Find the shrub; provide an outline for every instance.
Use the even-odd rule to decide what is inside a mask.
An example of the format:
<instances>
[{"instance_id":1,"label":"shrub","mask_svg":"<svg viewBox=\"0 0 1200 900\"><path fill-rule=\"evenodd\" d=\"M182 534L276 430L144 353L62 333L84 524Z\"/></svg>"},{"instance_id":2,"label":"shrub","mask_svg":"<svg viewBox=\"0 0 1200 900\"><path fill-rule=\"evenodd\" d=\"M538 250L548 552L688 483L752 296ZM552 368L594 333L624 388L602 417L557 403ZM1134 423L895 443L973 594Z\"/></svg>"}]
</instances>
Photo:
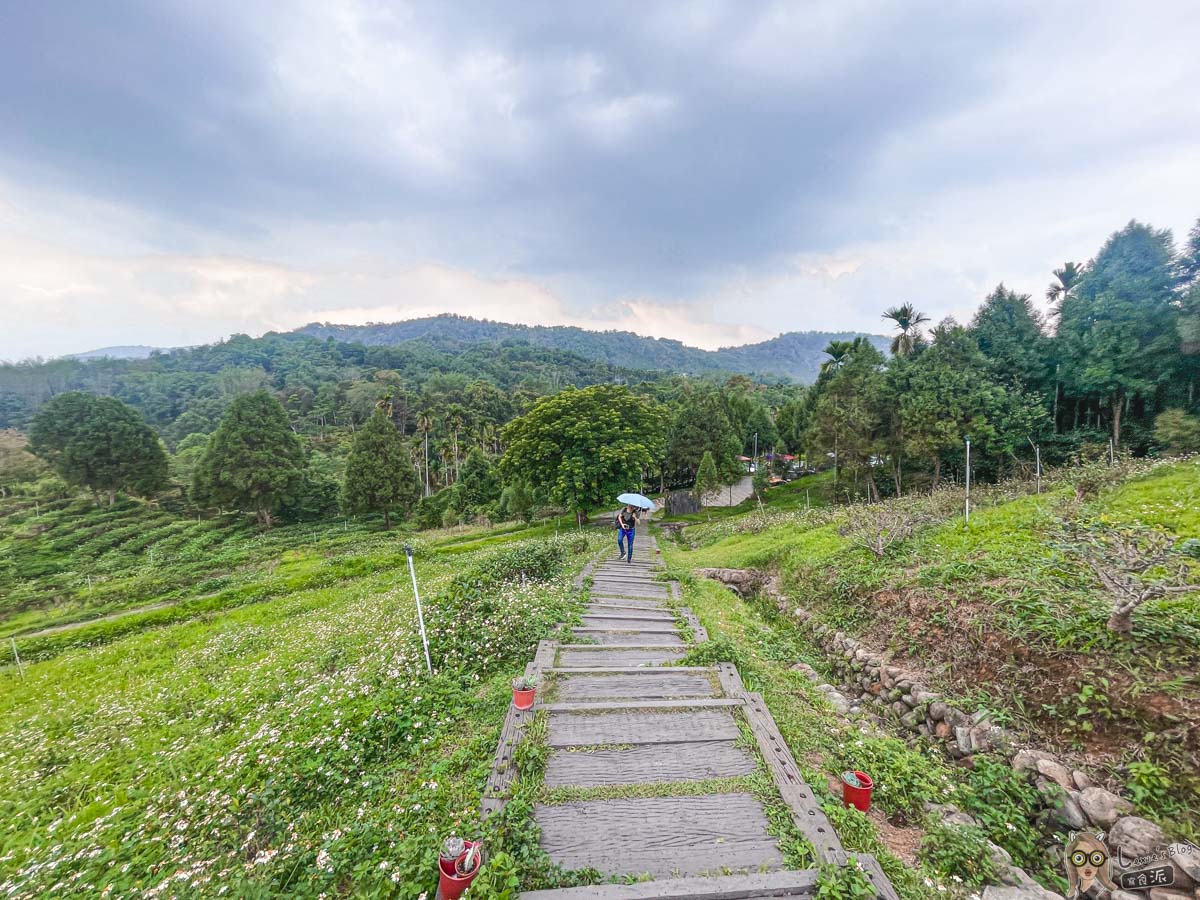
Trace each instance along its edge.
<instances>
[{"instance_id":1,"label":"shrub","mask_svg":"<svg viewBox=\"0 0 1200 900\"><path fill-rule=\"evenodd\" d=\"M1153 435L1155 445L1166 455L1181 455L1200 451L1200 418L1189 415L1180 409L1170 409L1161 413L1155 418Z\"/></svg>"},{"instance_id":2,"label":"shrub","mask_svg":"<svg viewBox=\"0 0 1200 900\"><path fill-rule=\"evenodd\" d=\"M998 874L998 868L986 835L980 828L972 826L960 827L949 827L935 825L928 829L921 843L920 854L922 860L935 871L943 876L960 878L968 888L975 888L995 880Z\"/></svg>"}]
</instances>

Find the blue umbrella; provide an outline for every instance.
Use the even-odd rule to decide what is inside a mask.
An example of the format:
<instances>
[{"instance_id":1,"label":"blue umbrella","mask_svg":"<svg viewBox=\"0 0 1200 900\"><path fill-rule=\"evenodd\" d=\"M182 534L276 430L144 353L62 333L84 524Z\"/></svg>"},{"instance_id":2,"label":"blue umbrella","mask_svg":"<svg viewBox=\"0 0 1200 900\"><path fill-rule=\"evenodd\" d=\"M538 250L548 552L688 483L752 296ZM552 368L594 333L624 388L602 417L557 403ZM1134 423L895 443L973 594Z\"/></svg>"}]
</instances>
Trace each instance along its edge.
<instances>
[{"instance_id":1,"label":"blue umbrella","mask_svg":"<svg viewBox=\"0 0 1200 900\"><path fill-rule=\"evenodd\" d=\"M643 509L652 509L656 506L653 501L640 494L634 493L622 493L617 498L618 502L629 505L639 507Z\"/></svg>"}]
</instances>

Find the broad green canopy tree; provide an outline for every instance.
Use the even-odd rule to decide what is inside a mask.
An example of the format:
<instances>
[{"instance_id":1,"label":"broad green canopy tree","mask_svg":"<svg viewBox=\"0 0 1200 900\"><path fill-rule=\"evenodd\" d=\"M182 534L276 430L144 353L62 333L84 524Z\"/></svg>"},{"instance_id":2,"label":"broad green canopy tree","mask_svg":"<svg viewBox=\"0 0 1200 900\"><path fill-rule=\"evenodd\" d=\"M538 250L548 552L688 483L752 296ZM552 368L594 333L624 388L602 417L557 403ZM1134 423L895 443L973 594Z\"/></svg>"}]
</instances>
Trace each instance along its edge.
<instances>
[{"instance_id":1,"label":"broad green canopy tree","mask_svg":"<svg viewBox=\"0 0 1200 900\"><path fill-rule=\"evenodd\" d=\"M522 478L549 499L572 509L582 524L590 510L613 504L618 493L639 489L645 472L660 463L666 444L666 417L658 405L634 395L626 386L600 385L580 390L572 388L537 402L529 412L509 423L502 436L507 449L499 465L507 482Z\"/></svg>"},{"instance_id":2,"label":"broad green canopy tree","mask_svg":"<svg viewBox=\"0 0 1200 900\"><path fill-rule=\"evenodd\" d=\"M48 462L65 481L106 495L111 506L118 491L125 490L145 497L166 486L168 474L167 457L157 436L136 411L115 398L72 392L53 397L39 412L30 429L30 449Z\"/></svg>"},{"instance_id":3,"label":"broad green canopy tree","mask_svg":"<svg viewBox=\"0 0 1200 900\"><path fill-rule=\"evenodd\" d=\"M475 447L467 455L463 462L459 478L465 501L469 509L478 510L498 500L501 492L501 486L492 462L481 448Z\"/></svg>"},{"instance_id":4,"label":"broad green canopy tree","mask_svg":"<svg viewBox=\"0 0 1200 900\"><path fill-rule=\"evenodd\" d=\"M718 475L727 478L742 471L736 459L742 451L742 438L731 420L727 406L718 390L711 387L690 389L679 400L669 431L669 440L666 458L669 478L673 481L689 481L694 480L704 453L711 453L718 468Z\"/></svg>"},{"instance_id":5,"label":"broad green canopy tree","mask_svg":"<svg viewBox=\"0 0 1200 900\"><path fill-rule=\"evenodd\" d=\"M304 480L305 460L300 442L289 426L285 410L277 400L265 390L237 397L230 406L208 444L205 454L195 471L193 493L198 502L206 502L218 506L254 510L259 524L269 529L280 506L301 487Z\"/></svg>"},{"instance_id":6,"label":"broad green canopy tree","mask_svg":"<svg viewBox=\"0 0 1200 900\"><path fill-rule=\"evenodd\" d=\"M1108 406L1113 442L1120 447L1122 418L1129 397L1154 395L1159 385L1171 378L1179 363L1174 290L1178 276L1171 232L1157 230L1137 222L1133 222L1110 237L1095 259L1088 265L1075 291L1062 303L1059 333L1064 379L1077 395L1095 397Z\"/></svg>"},{"instance_id":7,"label":"broad green canopy tree","mask_svg":"<svg viewBox=\"0 0 1200 900\"><path fill-rule=\"evenodd\" d=\"M883 355L867 341L856 342L847 347L841 346L841 342L832 342L827 352L838 364L825 370L809 421L808 442L813 449L833 454L836 482L843 467L863 472L869 496L875 500L877 491L872 470L872 458L879 452L886 400Z\"/></svg>"},{"instance_id":8,"label":"broad green canopy tree","mask_svg":"<svg viewBox=\"0 0 1200 900\"><path fill-rule=\"evenodd\" d=\"M1038 390L1048 387L1051 370L1049 340L1044 331L1041 317L1028 294L1018 294L1001 283L985 300L972 321L971 330L982 353L987 357L990 371L1004 385L1027 390Z\"/></svg>"},{"instance_id":9,"label":"broad green canopy tree","mask_svg":"<svg viewBox=\"0 0 1200 900\"><path fill-rule=\"evenodd\" d=\"M958 451L969 434L975 447L990 453L1010 452L1045 427L1045 411L1019 391L1010 391L989 377L987 363L970 332L958 325L947 323L935 330L933 344L915 359L902 395L898 399L900 419L903 429L905 451L910 456L927 458L932 463L935 487L939 481L944 454Z\"/></svg>"},{"instance_id":10,"label":"broad green canopy tree","mask_svg":"<svg viewBox=\"0 0 1200 900\"><path fill-rule=\"evenodd\" d=\"M420 480L412 464L410 454L386 409L378 407L355 436L347 461L343 495L347 510L358 513L372 511L383 513L386 529L391 527L393 510L400 509L406 517L423 492Z\"/></svg>"}]
</instances>

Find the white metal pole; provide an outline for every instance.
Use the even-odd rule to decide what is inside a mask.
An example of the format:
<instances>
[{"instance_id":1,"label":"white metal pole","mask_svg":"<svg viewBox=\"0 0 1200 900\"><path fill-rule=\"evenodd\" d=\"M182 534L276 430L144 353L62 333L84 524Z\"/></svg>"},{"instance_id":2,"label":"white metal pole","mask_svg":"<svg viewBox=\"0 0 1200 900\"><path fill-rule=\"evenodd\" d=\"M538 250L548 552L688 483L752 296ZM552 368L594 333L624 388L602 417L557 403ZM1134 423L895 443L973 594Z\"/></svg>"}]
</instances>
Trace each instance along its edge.
<instances>
[{"instance_id":1,"label":"white metal pole","mask_svg":"<svg viewBox=\"0 0 1200 900\"><path fill-rule=\"evenodd\" d=\"M427 666L428 673L432 676L432 668L427 637L423 617L423 611L419 593L413 560L413 552L411 547L407 545L404 548L409 566L417 608L419 625Z\"/></svg>"},{"instance_id":2,"label":"white metal pole","mask_svg":"<svg viewBox=\"0 0 1200 900\"><path fill-rule=\"evenodd\" d=\"M1041 490L1041 477L1040 454L1040 445L1035 447L1036 468L1037 492L1040 496Z\"/></svg>"},{"instance_id":3,"label":"white metal pole","mask_svg":"<svg viewBox=\"0 0 1200 900\"><path fill-rule=\"evenodd\" d=\"M964 520L969 523L970 507L970 476L971 472L970 465L970 442L969 435L966 439L966 455L965 484L966 490Z\"/></svg>"},{"instance_id":4,"label":"white metal pole","mask_svg":"<svg viewBox=\"0 0 1200 900\"><path fill-rule=\"evenodd\" d=\"M15 638L10 638L13 653L21 679L24 680L25 676L24 677L23 667L17 648L15 641Z\"/></svg>"}]
</instances>

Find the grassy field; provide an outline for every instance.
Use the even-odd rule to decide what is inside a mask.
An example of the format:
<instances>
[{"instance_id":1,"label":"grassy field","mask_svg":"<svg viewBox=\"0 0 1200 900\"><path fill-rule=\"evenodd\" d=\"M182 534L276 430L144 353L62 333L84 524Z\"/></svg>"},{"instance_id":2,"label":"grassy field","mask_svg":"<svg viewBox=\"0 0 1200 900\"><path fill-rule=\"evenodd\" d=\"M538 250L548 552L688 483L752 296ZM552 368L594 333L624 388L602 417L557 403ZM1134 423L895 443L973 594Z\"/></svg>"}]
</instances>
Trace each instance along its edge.
<instances>
[{"instance_id":1,"label":"grassy field","mask_svg":"<svg viewBox=\"0 0 1200 900\"><path fill-rule=\"evenodd\" d=\"M892 654L897 663L927 672L929 682L969 708L990 708L997 718L1113 782L1130 786L1141 811L1194 838L1200 825L1200 598L1192 593L1149 602L1135 613L1133 635L1124 638L1105 629L1109 606L1092 571L1062 547L1059 537L1064 522L1101 521L1112 527L1153 526L1184 539L1200 536L1200 462L1136 466L1125 480L1079 503L1072 486L1059 479L1038 496L1007 487L982 491L968 527L960 516L962 494L941 501L945 514L878 558L842 533L852 510L836 509L746 515L688 528L672 553L678 566L757 568L777 573L786 592L822 620Z\"/></svg>"},{"instance_id":2,"label":"grassy field","mask_svg":"<svg viewBox=\"0 0 1200 900\"><path fill-rule=\"evenodd\" d=\"M207 530L209 553L187 561L188 572L229 567L249 585L259 572L272 588L257 602L199 611L180 621L143 621L90 647L60 646L45 659L6 669L0 707L0 894L7 896L312 896L340 892L414 897L436 887L436 847L448 829L476 836L478 802L510 696L509 682L557 622L570 619L578 604L570 579L607 536L571 532L558 539L509 533L422 536L416 553L435 672L427 677L409 576L396 536L331 524L306 546L295 546L303 531L291 528L259 537L228 524L194 523L177 531L196 543ZM495 851L512 850L523 865L541 865L511 821L489 836ZM152 576L185 589L191 574L164 570ZM114 521L136 517L125 509L113 511Z\"/></svg>"},{"instance_id":3,"label":"grassy field","mask_svg":"<svg viewBox=\"0 0 1200 900\"><path fill-rule=\"evenodd\" d=\"M534 734L519 753L516 797L482 832L476 810L515 677L542 639L581 608L570 578L611 540L607 530L556 532L555 524L413 533L350 520L260 533L234 518L184 520L140 503L101 509L79 501L34 510L11 501L3 510L0 635L17 637L24 672L8 661L0 677L0 896L434 896L437 840L449 830L486 839L493 856L476 894L588 882L596 873L560 873L540 853L530 819L534 802L565 802L540 784L544 756ZM1049 885L1062 885L1042 850L1060 837L1035 824L1038 799L1001 761L979 757L973 769L950 765L937 748L847 723L794 665L799 660L825 672L825 659L790 619L766 601L745 601L692 571L706 566L757 567L777 573L785 590L820 618L885 649L966 707L981 707L1092 772L1130 786L1139 810L1191 838L1197 833L1196 735L1200 690L1200 613L1195 595L1154 602L1137 611L1132 638L1105 631L1106 603L1089 571L1065 554L1054 537L1064 518L1159 526L1182 538L1200 536L1200 464L1141 467L1083 503L1066 480L1051 481L1041 496L1015 485L981 489L969 528L961 522L959 494L903 501L930 510L929 522L878 560L842 532L855 509L828 505L828 474L768 490L765 504L694 517L679 539L661 541L665 557L712 639L692 660L737 662L750 689L763 692L781 730L848 849L875 852L905 899L965 895L995 874L981 855L985 836ZM852 766L871 770L879 785L870 817L843 808L835 796L837 773ZM753 775L738 786L760 794L794 865L812 862L766 781ZM436 673L427 677L403 545L415 546ZM956 803L981 823L966 834L933 826L923 807L930 800Z\"/></svg>"},{"instance_id":4,"label":"grassy field","mask_svg":"<svg viewBox=\"0 0 1200 900\"><path fill-rule=\"evenodd\" d=\"M30 501L10 500L0 503L0 639L17 636L30 657L46 656L66 646L89 646L149 625L186 620L199 615L340 582L356 575L401 564L405 540L454 553L500 545L515 538L554 534L554 523L484 529L467 527L418 535L401 528L386 532L378 521L347 519L259 531L244 516L232 515L202 519L186 518L131 499L112 507L96 507L90 500L61 501L36 508ZM76 630L87 623L145 610L115 629L109 621L89 630Z\"/></svg>"}]
</instances>

